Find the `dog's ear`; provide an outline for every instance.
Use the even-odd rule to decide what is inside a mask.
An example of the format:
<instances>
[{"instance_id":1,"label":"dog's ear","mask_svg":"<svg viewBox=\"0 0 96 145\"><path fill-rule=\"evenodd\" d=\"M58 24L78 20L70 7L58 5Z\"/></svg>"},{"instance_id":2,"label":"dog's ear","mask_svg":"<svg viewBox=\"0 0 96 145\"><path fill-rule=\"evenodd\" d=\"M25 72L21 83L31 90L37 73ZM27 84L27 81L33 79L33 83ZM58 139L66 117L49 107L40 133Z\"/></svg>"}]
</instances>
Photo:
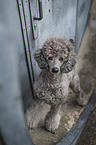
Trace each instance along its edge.
<instances>
[{"instance_id":1,"label":"dog's ear","mask_svg":"<svg viewBox=\"0 0 96 145\"><path fill-rule=\"evenodd\" d=\"M75 41L73 39L69 39L69 41L73 44L71 45L75 46Z\"/></svg>"},{"instance_id":2,"label":"dog's ear","mask_svg":"<svg viewBox=\"0 0 96 145\"><path fill-rule=\"evenodd\" d=\"M67 61L65 63L64 61L61 67L61 72L63 73L67 73L71 72L74 67L76 62L77 62L77 57L75 53L73 52L72 51L70 55L69 53L69 57Z\"/></svg>"},{"instance_id":3,"label":"dog's ear","mask_svg":"<svg viewBox=\"0 0 96 145\"><path fill-rule=\"evenodd\" d=\"M37 49L39 50L36 50L34 54L34 58L37 62L39 67L41 68L39 69L47 69L48 68L48 64L45 58L44 59L43 50L41 49Z\"/></svg>"}]
</instances>

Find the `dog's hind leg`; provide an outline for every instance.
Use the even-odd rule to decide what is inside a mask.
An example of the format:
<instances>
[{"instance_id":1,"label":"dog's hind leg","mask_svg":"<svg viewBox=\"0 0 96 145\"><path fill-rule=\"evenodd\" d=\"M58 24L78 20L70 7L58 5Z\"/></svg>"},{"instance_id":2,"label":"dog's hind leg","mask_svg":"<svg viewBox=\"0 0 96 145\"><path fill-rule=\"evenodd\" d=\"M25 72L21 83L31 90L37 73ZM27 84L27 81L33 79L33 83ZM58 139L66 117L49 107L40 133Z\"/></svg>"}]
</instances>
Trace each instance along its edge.
<instances>
[{"instance_id":1,"label":"dog's hind leg","mask_svg":"<svg viewBox=\"0 0 96 145\"><path fill-rule=\"evenodd\" d=\"M80 84L80 80L78 75L75 71L75 73L70 83L70 87L76 95L76 99L78 104L83 106L84 105L88 104L87 103L87 102L83 97L83 91L81 89Z\"/></svg>"},{"instance_id":2,"label":"dog's hind leg","mask_svg":"<svg viewBox=\"0 0 96 145\"><path fill-rule=\"evenodd\" d=\"M55 104L57 105L52 105L49 112L47 114L45 118L44 125L46 130L50 131L51 133L55 133L55 131L59 126L60 121L61 117L60 118L59 112L61 105Z\"/></svg>"}]
</instances>

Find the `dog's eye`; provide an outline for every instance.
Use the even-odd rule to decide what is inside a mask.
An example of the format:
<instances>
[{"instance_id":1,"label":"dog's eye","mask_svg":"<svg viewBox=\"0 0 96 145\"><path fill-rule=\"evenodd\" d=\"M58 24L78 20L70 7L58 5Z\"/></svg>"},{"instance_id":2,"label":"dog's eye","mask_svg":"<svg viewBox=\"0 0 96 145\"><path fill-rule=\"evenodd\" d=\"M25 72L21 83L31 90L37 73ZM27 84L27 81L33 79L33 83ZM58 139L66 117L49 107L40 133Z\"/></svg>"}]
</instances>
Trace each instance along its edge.
<instances>
[{"instance_id":1,"label":"dog's eye","mask_svg":"<svg viewBox=\"0 0 96 145\"><path fill-rule=\"evenodd\" d=\"M60 56L59 61L63 61L63 57L61 57Z\"/></svg>"},{"instance_id":2,"label":"dog's eye","mask_svg":"<svg viewBox=\"0 0 96 145\"><path fill-rule=\"evenodd\" d=\"M64 51L64 54L66 54L66 51Z\"/></svg>"},{"instance_id":3,"label":"dog's eye","mask_svg":"<svg viewBox=\"0 0 96 145\"><path fill-rule=\"evenodd\" d=\"M49 60L53 60L53 57L48 57Z\"/></svg>"}]
</instances>

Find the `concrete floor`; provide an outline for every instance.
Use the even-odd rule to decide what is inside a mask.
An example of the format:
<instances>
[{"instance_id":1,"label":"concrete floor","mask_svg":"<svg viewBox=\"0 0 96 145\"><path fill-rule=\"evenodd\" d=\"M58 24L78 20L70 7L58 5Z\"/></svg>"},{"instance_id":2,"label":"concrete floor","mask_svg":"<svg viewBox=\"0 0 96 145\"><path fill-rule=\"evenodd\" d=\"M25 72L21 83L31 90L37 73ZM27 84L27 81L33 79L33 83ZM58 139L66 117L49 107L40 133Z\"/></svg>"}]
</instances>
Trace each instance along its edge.
<instances>
[{"instance_id":1,"label":"concrete floor","mask_svg":"<svg viewBox=\"0 0 96 145\"><path fill-rule=\"evenodd\" d=\"M96 103L91 113L90 114L89 118L85 127L81 135L76 144L77 145L96 145Z\"/></svg>"},{"instance_id":2,"label":"concrete floor","mask_svg":"<svg viewBox=\"0 0 96 145\"><path fill-rule=\"evenodd\" d=\"M83 108L77 105L75 99L75 95L70 89L69 91L69 95L65 103L66 104L63 104L60 112L61 118L60 124L58 129L57 129L55 134L50 133L45 130L43 125L45 114L49 111L50 107L49 105L43 104L37 108L36 112L34 112L34 107L30 106L32 107L27 111L26 115L27 119L28 122L28 119L31 120L31 123L33 123L33 127L31 130L29 127L29 131L33 141L35 145L54 145L62 139L72 127L75 122L76 122L84 108L83 106ZM80 77L81 82L81 86L84 92L84 97L88 100L92 93L96 84L96 0L94 0L92 5L90 13L88 22L84 36L80 49L78 55L78 62L76 66L76 69ZM81 145L81 141L80 144L78 141L77 145ZM82 145L89 145L87 144L83 144L82 142ZM33 121L34 122L32 122L32 118L34 118ZM96 136L96 131L95 134ZM91 144L94 145L96 144Z\"/></svg>"},{"instance_id":3,"label":"concrete floor","mask_svg":"<svg viewBox=\"0 0 96 145\"><path fill-rule=\"evenodd\" d=\"M84 61L86 58L86 56L88 60L89 58L89 62L87 68L88 66L88 74L90 75L86 76L86 80L87 78L89 82L90 81L93 81L93 85L96 86L96 0L94 0L92 5L90 14L88 23L85 33L81 47L79 54L80 55L84 49L85 48L86 48L85 50L85 54L83 55ZM96 102L94 106L94 107L91 113L90 114L89 118L85 127L79 139L76 144L77 145L96 145ZM89 77L91 77L91 78L89 81ZM92 69L92 73L91 71Z\"/></svg>"}]
</instances>

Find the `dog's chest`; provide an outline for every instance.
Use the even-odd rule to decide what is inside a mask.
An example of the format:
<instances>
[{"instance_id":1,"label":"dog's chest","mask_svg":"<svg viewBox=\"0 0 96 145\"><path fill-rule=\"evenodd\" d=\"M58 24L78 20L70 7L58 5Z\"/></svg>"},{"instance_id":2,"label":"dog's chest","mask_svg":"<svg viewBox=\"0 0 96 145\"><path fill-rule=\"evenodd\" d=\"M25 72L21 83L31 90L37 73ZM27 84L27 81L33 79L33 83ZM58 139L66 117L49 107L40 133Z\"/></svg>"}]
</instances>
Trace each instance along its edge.
<instances>
[{"instance_id":1,"label":"dog's chest","mask_svg":"<svg viewBox=\"0 0 96 145\"><path fill-rule=\"evenodd\" d=\"M42 90L45 89L47 90L45 91L49 90L47 91L51 91L58 92L59 91L63 93L65 90L65 93L67 89L68 91L69 83L68 76L65 74L52 75L44 73L43 75L42 73L42 77L39 78L42 78L41 84Z\"/></svg>"},{"instance_id":2,"label":"dog's chest","mask_svg":"<svg viewBox=\"0 0 96 145\"><path fill-rule=\"evenodd\" d=\"M64 102L68 94L68 90L69 84L68 76L63 74L63 75L54 76L46 74L47 73L41 73L39 77L35 83L34 86L35 93L38 98L41 99L47 103L57 103Z\"/></svg>"},{"instance_id":3,"label":"dog's chest","mask_svg":"<svg viewBox=\"0 0 96 145\"><path fill-rule=\"evenodd\" d=\"M68 87L68 79L65 75L65 77L62 76L51 78L50 79L46 79L46 85L48 85L47 88L48 86L53 88L56 89L61 88L59 87L63 88L67 85Z\"/></svg>"}]
</instances>

